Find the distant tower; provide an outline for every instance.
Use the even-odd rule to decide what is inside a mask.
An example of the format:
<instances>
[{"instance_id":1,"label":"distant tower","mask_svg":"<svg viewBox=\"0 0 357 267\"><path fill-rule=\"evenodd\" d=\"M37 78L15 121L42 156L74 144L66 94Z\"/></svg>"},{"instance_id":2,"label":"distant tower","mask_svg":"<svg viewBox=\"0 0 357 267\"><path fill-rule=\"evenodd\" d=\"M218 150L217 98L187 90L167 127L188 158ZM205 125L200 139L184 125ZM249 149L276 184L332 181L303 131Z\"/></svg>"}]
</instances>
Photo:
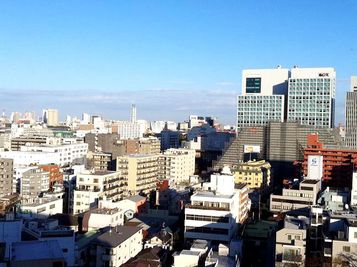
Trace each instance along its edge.
<instances>
[{"instance_id":1,"label":"distant tower","mask_svg":"<svg viewBox=\"0 0 357 267\"><path fill-rule=\"evenodd\" d=\"M135 104L132 104L131 115L131 122L136 122L137 118L136 117L136 108Z\"/></svg>"},{"instance_id":2,"label":"distant tower","mask_svg":"<svg viewBox=\"0 0 357 267\"><path fill-rule=\"evenodd\" d=\"M357 76L352 76L351 79L351 91L347 92L346 101L345 113L346 127L346 132L345 143L349 148L356 149L357 147Z\"/></svg>"}]
</instances>

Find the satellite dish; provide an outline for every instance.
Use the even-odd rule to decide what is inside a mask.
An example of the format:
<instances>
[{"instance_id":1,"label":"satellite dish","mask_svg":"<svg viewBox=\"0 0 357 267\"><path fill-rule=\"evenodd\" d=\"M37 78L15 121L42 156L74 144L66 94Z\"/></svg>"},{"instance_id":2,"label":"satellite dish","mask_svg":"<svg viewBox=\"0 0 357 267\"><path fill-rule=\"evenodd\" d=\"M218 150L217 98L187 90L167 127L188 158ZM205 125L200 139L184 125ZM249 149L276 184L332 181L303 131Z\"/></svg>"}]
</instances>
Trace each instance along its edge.
<instances>
[{"instance_id":1,"label":"satellite dish","mask_svg":"<svg viewBox=\"0 0 357 267\"><path fill-rule=\"evenodd\" d=\"M345 207L346 208L344 209L349 210L349 206L346 202Z\"/></svg>"}]
</instances>

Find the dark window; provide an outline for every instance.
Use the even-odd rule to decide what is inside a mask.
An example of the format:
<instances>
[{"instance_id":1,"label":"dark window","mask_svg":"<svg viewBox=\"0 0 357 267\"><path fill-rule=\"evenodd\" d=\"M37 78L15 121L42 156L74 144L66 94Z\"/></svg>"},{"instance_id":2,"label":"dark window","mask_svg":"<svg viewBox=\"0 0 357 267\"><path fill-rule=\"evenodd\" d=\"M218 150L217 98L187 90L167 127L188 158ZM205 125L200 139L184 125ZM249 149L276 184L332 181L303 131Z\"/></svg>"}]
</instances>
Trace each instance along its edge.
<instances>
[{"instance_id":1,"label":"dark window","mask_svg":"<svg viewBox=\"0 0 357 267\"><path fill-rule=\"evenodd\" d=\"M260 93L261 91L261 78L246 78L246 93Z\"/></svg>"}]
</instances>

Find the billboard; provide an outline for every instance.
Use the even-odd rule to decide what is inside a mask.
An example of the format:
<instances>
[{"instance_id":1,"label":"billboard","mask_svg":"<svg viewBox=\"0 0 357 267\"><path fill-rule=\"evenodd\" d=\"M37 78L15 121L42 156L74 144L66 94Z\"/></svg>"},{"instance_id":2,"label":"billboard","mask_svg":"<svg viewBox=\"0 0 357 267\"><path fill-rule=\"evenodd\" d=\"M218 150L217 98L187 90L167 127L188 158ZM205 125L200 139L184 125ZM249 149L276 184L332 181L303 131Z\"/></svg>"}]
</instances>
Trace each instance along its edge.
<instances>
[{"instance_id":1,"label":"billboard","mask_svg":"<svg viewBox=\"0 0 357 267\"><path fill-rule=\"evenodd\" d=\"M308 169L307 178L310 179L314 179L321 180L323 176L323 156L321 155L309 155L308 158Z\"/></svg>"},{"instance_id":2,"label":"billboard","mask_svg":"<svg viewBox=\"0 0 357 267\"><path fill-rule=\"evenodd\" d=\"M260 153L260 146L254 145L244 145L244 153Z\"/></svg>"}]
</instances>

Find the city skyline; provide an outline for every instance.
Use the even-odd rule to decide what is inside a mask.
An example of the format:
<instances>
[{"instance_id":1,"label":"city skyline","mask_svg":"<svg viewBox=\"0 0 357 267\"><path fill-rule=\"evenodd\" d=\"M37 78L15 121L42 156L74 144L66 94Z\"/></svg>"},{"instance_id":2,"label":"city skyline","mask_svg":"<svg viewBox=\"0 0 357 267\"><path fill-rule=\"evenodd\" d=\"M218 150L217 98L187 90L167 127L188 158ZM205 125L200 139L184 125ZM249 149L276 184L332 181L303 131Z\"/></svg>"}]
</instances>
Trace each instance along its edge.
<instances>
[{"instance_id":1,"label":"city skyline","mask_svg":"<svg viewBox=\"0 0 357 267\"><path fill-rule=\"evenodd\" d=\"M261 1L259 5L252 3L206 1L154 2L122 2L90 3L86 2L66 3L26 3L13 1L9 3L0 3L2 14L0 21L0 50L1 70L0 96L3 100L1 110L5 109L7 114L11 111L35 111L39 113L42 109L51 107L59 109L61 118L66 114L79 116L83 112L102 115L111 119L128 119L130 115L130 106L133 102L138 108L138 119L183 121L191 114L216 116L224 124L235 124L236 96L241 93L241 73L243 69L256 68L273 68L280 64L287 69L297 65L304 67L334 67L337 73L336 100L336 125L344 120L345 92L349 90L350 76L356 75L355 66L357 59L356 37L352 34L356 20L357 5L355 1L332 1L316 2L304 1L277 4L270 1Z\"/></svg>"}]
</instances>

